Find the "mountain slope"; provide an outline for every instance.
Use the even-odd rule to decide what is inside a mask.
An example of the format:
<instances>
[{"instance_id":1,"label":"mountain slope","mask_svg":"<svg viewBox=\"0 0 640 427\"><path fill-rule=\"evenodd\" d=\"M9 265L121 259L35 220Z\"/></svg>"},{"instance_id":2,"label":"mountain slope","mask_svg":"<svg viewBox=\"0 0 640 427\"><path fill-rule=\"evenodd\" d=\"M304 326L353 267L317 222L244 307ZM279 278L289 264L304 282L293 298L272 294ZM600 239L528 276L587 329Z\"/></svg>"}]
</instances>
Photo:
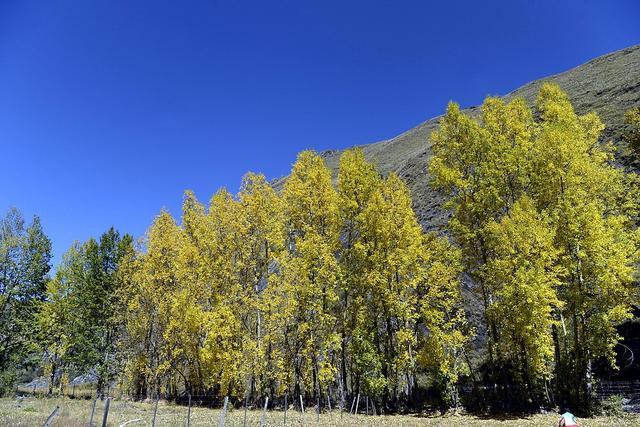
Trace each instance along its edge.
<instances>
[{"instance_id":1,"label":"mountain slope","mask_svg":"<svg viewBox=\"0 0 640 427\"><path fill-rule=\"evenodd\" d=\"M541 84L546 81L555 82L567 93L578 113L582 114L592 111L596 111L607 127L603 135L603 140L612 140L618 145L623 129L624 113L633 106L640 106L640 44L599 57L575 68L559 74L531 82L504 96L506 100L519 96L523 96L530 105L534 102ZM376 163L383 174L394 170L407 182L412 191L415 210L423 226L428 230L439 229L445 224L447 217L441 208L443 200L441 196L429 188L427 166L432 154L430 140L431 132L437 127L438 117L428 120L395 138L361 146L367 157ZM331 150L322 153L328 166L336 173L341 151ZM468 114L477 115L480 107L472 107L464 110ZM621 161L629 163L621 149L618 157ZM274 184L278 187L283 183L281 179Z\"/></svg>"}]
</instances>

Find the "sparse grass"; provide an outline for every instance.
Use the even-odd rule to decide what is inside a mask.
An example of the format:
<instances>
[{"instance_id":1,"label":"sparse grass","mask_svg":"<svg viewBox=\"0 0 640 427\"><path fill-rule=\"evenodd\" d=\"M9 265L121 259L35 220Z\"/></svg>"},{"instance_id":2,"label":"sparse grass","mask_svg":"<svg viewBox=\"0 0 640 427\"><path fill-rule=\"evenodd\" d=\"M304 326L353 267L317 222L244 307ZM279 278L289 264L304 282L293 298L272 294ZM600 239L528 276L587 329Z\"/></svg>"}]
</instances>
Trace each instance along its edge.
<instances>
[{"instance_id":1,"label":"sparse grass","mask_svg":"<svg viewBox=\"0 0 640 427\"><path fill-rule=\"evenodd\" d=\"M470 415L438 416L399 415L393 416L341 415L337 412L320 414L320 422L316 422L316 413L308 412L303 419L301 413L291 410L287 414L287 425L296 426L306 425L315 426L444 426L450 425L479 427L502 426L506 427L512 425L538 427L555 426L558 418L555 414L539 415L523 418L489 419ZM56 406L61 406L60 414L53 425L57 427L80 427L88 424L93 401L64 398L4 398L0 399L0 426L41 426ZM126 400L115 400L111 403L108 426L117 426L129 420L141 419L127 426L150 426L153 410L153 404L149 402L134 402ZM186 407L159 402L156 426L184 426L187 411ZM604 417L580 420L582 427L626 426L640 426L640 415L626 415L619 417ZM191 427L218 425L221 410L193 407L191 414ZM243 409L231 409L226 416L226 426L243 426L244 413ZM283 411L268 411L265 419L267 426L283 426ZM250 410L247 414L247 426L259 426L262 415L262 410ZM104 402L98 401L94 418L94 425L101 425L104 406Z\"/></svg>"}]
</instances>

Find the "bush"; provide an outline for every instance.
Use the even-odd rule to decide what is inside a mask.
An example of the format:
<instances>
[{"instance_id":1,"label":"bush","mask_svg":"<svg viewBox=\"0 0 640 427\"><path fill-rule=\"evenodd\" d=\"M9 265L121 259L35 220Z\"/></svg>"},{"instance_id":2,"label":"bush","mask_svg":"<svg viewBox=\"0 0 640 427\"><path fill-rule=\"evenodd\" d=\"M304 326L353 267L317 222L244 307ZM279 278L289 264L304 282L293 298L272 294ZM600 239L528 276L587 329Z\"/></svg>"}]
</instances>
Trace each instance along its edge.
<instances>
[{"instance_id":1,"label":"bush","mask_svg":"<svg viewBox=\"0 0 640 427\"><path fill-rule=\"evenodd\" d=\"M600 401L600 410L602 415L609 416L623 416L623 395L612 395Z\"/></svg>"}]
</instances>

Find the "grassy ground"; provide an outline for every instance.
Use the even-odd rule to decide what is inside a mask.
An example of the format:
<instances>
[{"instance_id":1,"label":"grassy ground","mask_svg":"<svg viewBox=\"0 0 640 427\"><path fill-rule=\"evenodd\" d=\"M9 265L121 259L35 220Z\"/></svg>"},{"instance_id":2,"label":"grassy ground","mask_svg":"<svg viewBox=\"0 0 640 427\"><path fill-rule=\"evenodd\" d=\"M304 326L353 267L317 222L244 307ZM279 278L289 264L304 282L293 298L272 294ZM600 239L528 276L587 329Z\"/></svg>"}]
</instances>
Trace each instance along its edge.
<instances>
[{"instance_id":1,"label":"grassy ground","mask_svg":"<svg viewBox=\"0 0 640 427\"><path fill-rule=\"evenodd\" d=\"M298 426L304 425L317 426L474 426L482 427L497 426L555 426L558 418L555 414L547 415L538 415L526 418L496 419L486 419L468 415L421 417L408 415L398 416L368 416L364 415L352 416L345 414L341 417L338 412L321 414L317 423L315 413L307 413L304 418L299 412L287 411L287 425ZM64 398L29 398L0 398L0 426L42 426L56 406L60 406L60 413L52 426L76 427L87 426L94 401ZM116 400L111 403L108 420L108 426L119 426L127 421L139 419L139 421L127 424L127 426L150 426L153 413L153 403ZM187 412L187 407L166 404L161 402L158 406L156 426L184 426ZM623 418L599 418L579 420L583 427L640 426L640 415L628 415ZM203 408L192 408L190 426L217 426L221 411ZM243 426L244 411L235 409L227 412L225 426ZM267 411L265 422L268 426L284 426L284 413L280 411ZM247 416L247 426L260 426L262 410L249 410ZM104 402L98 402L94 416L94 425L101 425L104 406Z\"/></svg>"}]
</instances>

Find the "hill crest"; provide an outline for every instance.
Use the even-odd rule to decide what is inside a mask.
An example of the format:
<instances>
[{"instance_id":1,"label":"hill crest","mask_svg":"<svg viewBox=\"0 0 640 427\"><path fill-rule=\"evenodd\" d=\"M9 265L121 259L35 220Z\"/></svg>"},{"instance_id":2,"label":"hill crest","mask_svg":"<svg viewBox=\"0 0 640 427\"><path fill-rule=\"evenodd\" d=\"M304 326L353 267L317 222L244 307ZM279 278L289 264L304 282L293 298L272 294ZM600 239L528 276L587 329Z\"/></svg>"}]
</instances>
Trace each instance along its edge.
<instances>
[{"instance_id":1,"label":"hill crest","mask_svg":"<svg viewBox=\"0 0 640 427\"><path fill-rule=\"evenodd\" d=\"M557 84L567 93L577 112L583 114L592 111L598 113L606 128L602 136L602 140L611 140L622 149L618 153L619 161L637 170L638 165L633 163L625 153L621 143L621 137L624 127L623 121L625 112L635 106L640 106L640 45L636 45L598 57L569 70L530 82L503 96L507 100L521 96L531 105L534 101L542 82L552 82ZM395 171L406 181L412 192L415 210L421 223L426 230L442 229L448 217L441 207L443 202L442 196L430 188L427 167L431 154L430 133L436 129L441 115L427 120L393 138L359 146L364 152L367 158L375 163L383 174ZM328 166L335 175L342 150L328 150L320 153ZM467 114L478 115L480 106L473 106L462 110ZM273 182L277 189L282 186L285 178L281 178Z\"/></svg>"}]
</instances>

